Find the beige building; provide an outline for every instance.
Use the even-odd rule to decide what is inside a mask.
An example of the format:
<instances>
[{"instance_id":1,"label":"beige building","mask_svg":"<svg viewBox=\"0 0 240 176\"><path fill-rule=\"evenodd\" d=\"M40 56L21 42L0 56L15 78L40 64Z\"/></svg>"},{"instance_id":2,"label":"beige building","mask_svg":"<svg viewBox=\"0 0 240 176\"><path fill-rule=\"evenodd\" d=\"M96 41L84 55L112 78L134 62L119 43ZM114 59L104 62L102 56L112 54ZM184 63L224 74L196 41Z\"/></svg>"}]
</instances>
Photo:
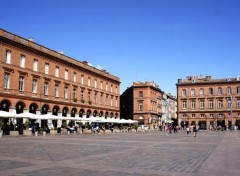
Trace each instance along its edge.
<instances>
[{"instance_id":1,"label":"beige building","mask_svg":"<svg viewBox=\"0 0 240 176\"><path fill-rule=\"evenodd\" d=\"M200 128L205 129L211 128L216 126L225 128L231 126L231 124L239 126L240 122L240 78L238 77L232 78L214 79L210 76L203 77L201 76L189 76L184 79L179 79L177 85L176 83L177 89L178 111L177 113L179 120L179 124L182 126L194 125L199 125Z\"/></svg>"},{"instance_id":2,"label":"beige building","mask_svg":"<svg viewBox=\"0 0 240 176\"><path fill-rule=\"evenodd\" d=\"M0 80L0 110L19 113L26 112L37 114L52 114L57 116L70 117L78 117L87 118L91 116L97 117L120 118L120 78L110 74L105 70L98 69L90 65L85 61L81 62L65 55L61 52L57 52L36 43L31 39L26 39L1 29L0 30L0 69L1 73ZM62 124L55 121L53 126L58 126ZM46 123L42 120L39 125L46 125Z\"/></svg>"}]
</instances>

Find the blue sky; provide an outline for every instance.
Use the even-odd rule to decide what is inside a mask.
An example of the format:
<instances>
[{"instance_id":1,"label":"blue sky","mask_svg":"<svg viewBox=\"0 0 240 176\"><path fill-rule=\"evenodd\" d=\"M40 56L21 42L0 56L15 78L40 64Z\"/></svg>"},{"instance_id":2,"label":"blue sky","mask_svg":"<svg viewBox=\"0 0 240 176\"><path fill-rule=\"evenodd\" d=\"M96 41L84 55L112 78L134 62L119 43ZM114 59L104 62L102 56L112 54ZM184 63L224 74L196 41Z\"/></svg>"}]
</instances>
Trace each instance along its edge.
<instances>
[{"instance_id":1,"label":"blue sky","mask_svg":"<svg viewBox=\"0 0 240 176\"><path fill-rule=\"evenodd\" d=\"M94 66L104 68L110 73L120 78L121 84L121 94L126 88L131 86L133 81L153 81L158 84L163 91L176 95L176 84L178 79L183 79L187 76L201 75L205 76L209 75L216 78L236 77L240 75L240 0L67 0L43 0L39 1L27 0L1 0L0 23L1 28L25 38L33 37L35 42L57 51L62 50L64 54L80 61L88 61Z\"/></svg>"}]
</instances>

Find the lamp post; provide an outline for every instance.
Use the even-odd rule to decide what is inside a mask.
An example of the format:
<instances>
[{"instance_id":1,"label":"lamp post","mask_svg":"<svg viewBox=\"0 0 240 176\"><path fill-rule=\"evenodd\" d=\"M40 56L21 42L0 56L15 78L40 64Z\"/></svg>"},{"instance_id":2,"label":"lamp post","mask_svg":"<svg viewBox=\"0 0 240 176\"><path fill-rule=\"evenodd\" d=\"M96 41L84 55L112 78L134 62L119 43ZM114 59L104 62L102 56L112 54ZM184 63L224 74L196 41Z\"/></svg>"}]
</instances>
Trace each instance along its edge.
<instances>
[{"instance_id":1,"label":"lamp post","mask_svg":"<svg viewBox=\"0 0 240 176\"><path fill-rule=\"evenodd\" d=\"M230 103L230 111L231 121L230 130L234 129L233 128L233 123L232 110L232 105L233 97L232 96L229 98L227 98Z\"/></svg>"}]
</instances>

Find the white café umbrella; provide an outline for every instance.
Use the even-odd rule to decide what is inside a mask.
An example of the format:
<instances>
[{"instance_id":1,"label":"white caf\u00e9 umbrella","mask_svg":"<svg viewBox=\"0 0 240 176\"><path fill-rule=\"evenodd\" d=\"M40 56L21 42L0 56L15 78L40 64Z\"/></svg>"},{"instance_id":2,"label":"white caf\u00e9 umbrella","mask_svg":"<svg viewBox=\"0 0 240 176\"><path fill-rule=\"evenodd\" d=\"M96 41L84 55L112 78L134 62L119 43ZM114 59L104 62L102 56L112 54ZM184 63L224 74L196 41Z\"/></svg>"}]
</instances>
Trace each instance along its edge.
<instances>
[{"instance_id":1,"label":"white caf\u00e9 umbrella","mask_svg":"<svg viewBox=\"0 0 240 176\"><path fill-rule=\"evenodd\" d=\"M3 118L14 118L16 115L17 114L5 111L0 111L0 117Z\"/></svg>"},{"instance_id":2,"label":"white caf\u00e9 umbrella","mask_svg":"<svg viewBox=\"0 0 240 176\"><path fill-rule=\"evenodd\" d=\"M35 119L40 119L40 115L32 114L34 113L25 112L24 113L16 114L16 117L21 118Z\"/></svg>"}]
</instances>

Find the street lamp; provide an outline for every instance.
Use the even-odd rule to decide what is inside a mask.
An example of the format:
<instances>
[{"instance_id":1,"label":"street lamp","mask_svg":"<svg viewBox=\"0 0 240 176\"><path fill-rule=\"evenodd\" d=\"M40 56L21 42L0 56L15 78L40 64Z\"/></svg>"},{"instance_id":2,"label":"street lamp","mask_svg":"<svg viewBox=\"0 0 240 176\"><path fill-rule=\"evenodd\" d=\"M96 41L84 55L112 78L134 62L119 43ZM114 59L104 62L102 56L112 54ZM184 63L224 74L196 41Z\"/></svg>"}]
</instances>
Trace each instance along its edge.
<instances>
[{"instance_id":1,"label":"street lamp","mask_svg":"<svg viewBox=\"0 0 240 176\"><path fill-rule=\"evenodd\" d=\"M232 96L229 98L226 99L228 100L230 104L230 109L231 107L230 112L231 120L231 124L230 128L232 131L233 127L232 129L233 125L233 121L232 112L232 105L233 97Z\"/></svg>"}]
</instances>

